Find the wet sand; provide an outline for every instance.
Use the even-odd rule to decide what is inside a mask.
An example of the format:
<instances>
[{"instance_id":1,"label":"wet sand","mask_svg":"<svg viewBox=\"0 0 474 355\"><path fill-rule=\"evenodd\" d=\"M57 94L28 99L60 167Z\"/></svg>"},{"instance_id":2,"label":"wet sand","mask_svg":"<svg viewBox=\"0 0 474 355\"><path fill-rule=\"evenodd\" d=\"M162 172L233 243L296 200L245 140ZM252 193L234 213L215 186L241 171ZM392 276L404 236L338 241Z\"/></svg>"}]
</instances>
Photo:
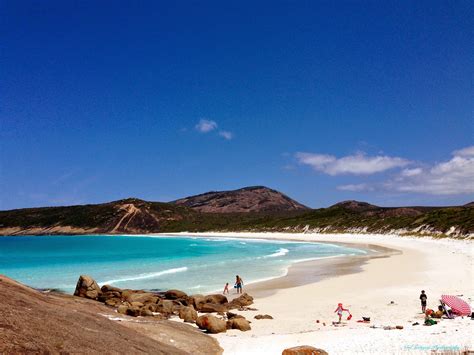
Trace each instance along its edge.
<instances>
[{"instance_id":1,"label":"wet sand","mask_svg":"<svg viewBox=\"0 0 474 355\"><path fill-rule=\"evenodd\" d=\"M350 274L358 273L363 271L363 265L373 258L386 258L401 253L399 250L384 247L372 244L358 244L338 243L330 242L333 244L360 249L367 251L367 255L333 257L296 263L289 267L287 275L269 280L249 284L245 287L245 291L257 298L267 297L273 294L279 290L306 285L318 282L324 279Z\"/></svg>"}]
</instances>

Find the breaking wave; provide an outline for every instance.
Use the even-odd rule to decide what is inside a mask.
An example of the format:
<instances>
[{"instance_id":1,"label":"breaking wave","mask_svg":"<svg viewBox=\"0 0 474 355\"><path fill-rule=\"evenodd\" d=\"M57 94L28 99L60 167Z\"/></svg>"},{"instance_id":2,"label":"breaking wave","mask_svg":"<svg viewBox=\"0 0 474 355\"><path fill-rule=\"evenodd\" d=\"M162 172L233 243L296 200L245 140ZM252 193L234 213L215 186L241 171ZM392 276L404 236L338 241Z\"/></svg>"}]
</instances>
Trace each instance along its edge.
<instances>
[{"instance_id":1,"label":"breaking wave","mask_svg":"<svg viewBox=\"0 0 474 355\"><path fill-rule=\"evenodd\" d=\"M162 276L162 275L178 273L187 271L189 269L186 267L181 267L179 268L174 268L161 271L152 273L147 273L141 274L137 276L125 277L123 278L110 280L102 282L101 284L111 284L128 281L132 281L139 280L155 278Z\"/></svg>"},{"instance_id":2,"label":"breaking wave","mask_svg":"<svg viewBox=\"0 0 474 355\"><path fill-rule=\"evenodd\" d=\"M286 256L284 255L288 254L289 250L285 248L279 248L275 253L264 256L264 258L269 258L273 257Z\"/></svg>"}]
</instances>

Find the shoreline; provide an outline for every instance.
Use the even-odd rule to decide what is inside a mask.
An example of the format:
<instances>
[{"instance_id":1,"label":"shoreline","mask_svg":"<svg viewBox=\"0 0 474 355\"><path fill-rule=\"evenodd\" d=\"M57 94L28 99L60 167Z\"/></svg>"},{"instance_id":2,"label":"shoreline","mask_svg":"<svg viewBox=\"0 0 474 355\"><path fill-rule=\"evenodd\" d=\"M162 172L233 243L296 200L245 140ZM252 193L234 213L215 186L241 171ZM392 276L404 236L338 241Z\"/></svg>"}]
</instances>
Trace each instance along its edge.
<instances>
[{"instance_id":1,"label":"shoreline","mask_svg":"<svg viewBox=\"0 0 474 355\"><path fill-rule=\"evenodd\" d=\"M393 249L381 247L374 244L340 242L338 241L314 241L301 238L278 238L271 235L263 237L252 235L244 238L249 241L277 243L303 243L330 244L364 251L367 254L361 255L355 255L345 254L322 257L318 257L301 260L290 261L288 266L286 266L284 274L277 275L251 281L245 284L245 290L257 297L268 295L278 289L300 286L305 284L317 282L322 279L348 273L361 272L361 266L369 260L373 258L388 257L400 252ZM183 238L196 239L194 238L229 240L242 240L242 236L238 234L230 233L223 235L219 233L186 233L125 234L116 235L114 234L95 234L77 235L79 237L122 237L145 238ZM62 293L70 293L66 290L53 287L43 287L40 289L49 290L57 290ZM59 238L64 237L74 237L75 235L48 235L47 237ZM222 289L216 289L204 292L206 294L221 293ZM10 236L13 237L35 237L33 236ZM156 290L144 288L144 290L154 291ZM102 282L102 284L111 282Z\"/></svg>"}]
</instances>

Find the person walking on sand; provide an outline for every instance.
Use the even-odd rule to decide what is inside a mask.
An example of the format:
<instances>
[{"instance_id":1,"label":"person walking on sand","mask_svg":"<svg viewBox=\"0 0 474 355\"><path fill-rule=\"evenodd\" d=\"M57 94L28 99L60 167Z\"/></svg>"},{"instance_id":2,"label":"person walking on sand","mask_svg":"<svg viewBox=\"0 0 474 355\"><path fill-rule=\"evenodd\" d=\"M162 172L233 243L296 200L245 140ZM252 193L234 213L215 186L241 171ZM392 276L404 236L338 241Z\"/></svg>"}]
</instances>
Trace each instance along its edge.
<instances>
[{"instance_id":1,"label":"person walking on sand","mask_svg":"<svg viewBox=\"0 0 474 355\"><path fill-rule=\"evenodd\" d=\"M238 275L236 275L236 282L234 287L236 288L237 293L242 293L243 282L242 278Z\"/></svg>"},{"instance_id":2,"label":"person walking on sand","mask_svg":"<svg viewBox=\"0 0 474 355\"><path fill-rule=\"evenodd\" d=\"M419 298L421 302L422 313L425 313L427 304L427 296L424 290L422 290L420 295Z\"/></svg>"},{"instance_id":3,"label":"person walking on sand","mask_svg":"<svg viewBox=\"0 0 474 355\"><path fill-rule=\"evenodd\" d=\"M225 285L223 292L224 296L226 293L229 294L229 285L228 281Z\"/></svg>"},{"instance_id":4,"label":"person walking on sand","mask_svg":"<svg viewBox=\"0 0 474 355\"><path fill-rule=\"evenodd\" d=\"M338 306L334 312L335 313L337 312L339 319L338 323L341 323L342 315L344 311L347 311L349 314L350 319L349 317L350 320L351 316L349 309L346 309L344 308L342 303L338 303Z\"/></svg>"}]
</instances>

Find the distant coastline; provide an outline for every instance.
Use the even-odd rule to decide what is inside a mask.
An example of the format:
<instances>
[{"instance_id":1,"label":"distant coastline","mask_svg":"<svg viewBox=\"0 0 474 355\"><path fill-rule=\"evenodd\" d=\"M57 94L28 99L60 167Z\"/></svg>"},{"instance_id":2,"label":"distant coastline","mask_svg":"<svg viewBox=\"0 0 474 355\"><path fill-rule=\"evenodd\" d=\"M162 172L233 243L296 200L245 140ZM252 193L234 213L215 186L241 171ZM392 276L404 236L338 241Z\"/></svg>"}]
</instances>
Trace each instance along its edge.
<instances>
[{"instance_id":1,"label":"distant coastline","mask_svg":"<svg viewBox=\"0 0 474 355\"><path fill-rule=\"evenodd\" d=\"M260 186L230 191L212 192L166 203L162 202L151 202L132 198L100 204L20 209L0 212L0 235L52 235L57 234L70 235L101 234L144 234L190 232L264 232L317 233L392 234L460 238L472 238L474 234L474 206L472 202L462 206L442 207L425 207L419 206L397 207L382 207L359 201L343 201L327 208L311 209L277 191Z\"/></svg>"}]
</instances>

